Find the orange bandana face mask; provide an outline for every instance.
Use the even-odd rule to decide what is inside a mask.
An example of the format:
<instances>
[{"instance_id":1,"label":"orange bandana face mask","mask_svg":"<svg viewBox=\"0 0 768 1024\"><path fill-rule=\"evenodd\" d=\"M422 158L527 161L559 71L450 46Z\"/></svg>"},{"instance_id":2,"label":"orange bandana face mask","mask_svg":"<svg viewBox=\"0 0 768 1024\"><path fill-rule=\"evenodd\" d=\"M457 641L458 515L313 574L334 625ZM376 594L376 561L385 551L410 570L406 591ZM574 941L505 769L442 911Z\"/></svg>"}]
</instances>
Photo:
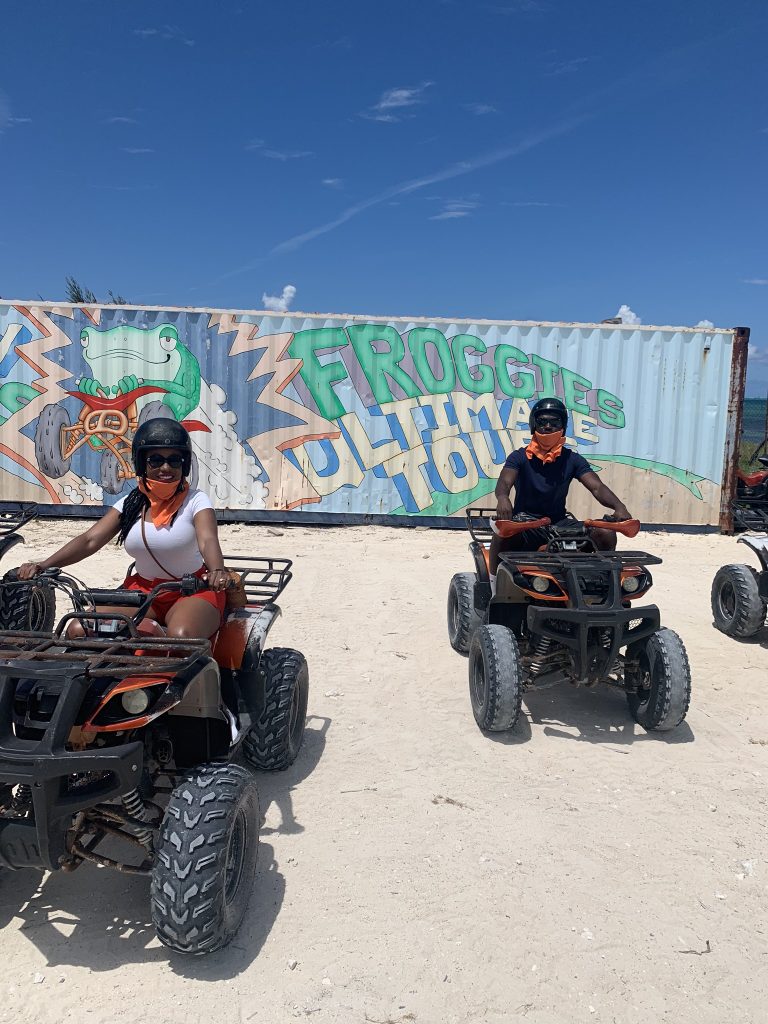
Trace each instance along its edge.
<instances>
[{"instance_id":1,"label":"orange bandana face mask","mask_svg":"<svg viewBox=\"0 0 768 1024\"><path fill-rule=\"evenodd\" d=\"M180 484L175 481L154 481L146 479L139 480L138 489L149 499L152 523L158 528L168 525L171 521L183 502L189 487L189 483L185 480Z\"/></svg>"},{"instance_id":2,"label":"orange bandana face mask","mask_svg":"<svg viewBox=\"0 0 768 1024\"><path fill-rule=\"evenodd\" d=\"M565 441L564 430L547 433L535 432L529 444L525 449L527 458L537 457L544 463L550 463L556 460L562 452Z\"/></svg>"}]
</instances>

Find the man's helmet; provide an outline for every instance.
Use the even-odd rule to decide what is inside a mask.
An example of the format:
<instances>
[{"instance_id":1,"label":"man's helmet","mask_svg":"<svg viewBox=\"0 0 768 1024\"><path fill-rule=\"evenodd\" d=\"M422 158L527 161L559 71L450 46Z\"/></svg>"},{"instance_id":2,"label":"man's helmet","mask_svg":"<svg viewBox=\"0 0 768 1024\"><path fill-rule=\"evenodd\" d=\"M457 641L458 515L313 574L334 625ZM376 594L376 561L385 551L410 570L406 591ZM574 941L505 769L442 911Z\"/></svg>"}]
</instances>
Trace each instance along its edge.
<instances>
[{"instance_id":1,"label":"man's helmet","mask_svg":"<svg viewBox=\"0 0 768 1024\"><path fill-rule=\"evenodd\" d=\"M559 416L564 434L567 431L568 415L566 407L560 399L551 397L541 399L536 402L531 409L529 419L529 424L531 435L535 430L535 420L537 416L543 413L547 413Z\"/></svg>"},{"instance_id":2,"label":"man's helmet","mask_svg":"<svg viewBox=\"0 0 768 1024\"><path fill-rule=\"evenodd\" d=\"M180 451L184 459L182 468L183 476L189 476L191 468L192 448L189 433L177 420L168 418L153 418L145 421L137 428L132 441L132 460L138 476L143 477L146 471L146 456L152 449L172 448Z\"/></svg>"}]
</instances>

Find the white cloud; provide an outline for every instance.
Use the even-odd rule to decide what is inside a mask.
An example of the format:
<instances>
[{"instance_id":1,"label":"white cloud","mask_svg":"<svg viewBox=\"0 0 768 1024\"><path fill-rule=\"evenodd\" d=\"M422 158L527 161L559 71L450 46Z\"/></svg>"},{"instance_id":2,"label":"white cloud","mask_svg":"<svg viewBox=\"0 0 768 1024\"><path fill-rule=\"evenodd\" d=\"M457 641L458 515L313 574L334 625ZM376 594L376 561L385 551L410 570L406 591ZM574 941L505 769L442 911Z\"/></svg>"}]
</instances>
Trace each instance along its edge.
<instances>
[{"instance_id":1,"label":"white cloud","mask_svg":"<svg viewBox=\"0 0 768 1024\"><path fill-rule=\"evenodd\" d=\"M262 148L265 144L264 140L259 138L254 138L245 144L244 149L248 151L253 151Z\"/></svg>"},{"instance_id":2,"label":"white cloud","mask_svg":"<svg viewBox=\"0 0 768 1024\"><path fill-rule=\"evenodd\" d=\"M264 309L276 312L286 312L289 308L296 294L297 290L295 286L289 284L284 287L280 296L270 295L264 293L262 296L262 302Z\"/></svg>"},{"instance_id":3,"label":"white cloud","mask_svg":"<svg viewBox=\"0 0 768 1024\"><path fill-rule=\"evenodd\" d=\"M399 112L424 102L424 91L435 83L427 81L418 86L412 87L397 87L386 90L376 104L368 110L361 113L362 117L386 123L393 123L401 120ZM392 112L397 110L397 114Z\"/></svg>"},{"instance_id":4,"label":"white cloud","mask_svg":"<svg viewBox=\"0 0 768 1024\"><path fill-rule=\"evenodd\" d=\"M105 118L105 123L112 124L136 124L138 123L136 119L131 117L123 116L112 116L106 119Z\"/></svg>"},{"instance_id":5,"label":"white cloud","mask_svg":"<svg viewBox=\"0 0 768 1024\"><path fill-rule=\"evenodd\" d=\"M492 105L484 103L467 103L462 106L467 111L476 115L481 116L493 113L498 113L497 108Z\"/></svg>"},{"instance_id":6,"label":"white cloud","mask_svg":"<svg viewBox=\"0 0 768 1024\"><path fill-rule=\"evenodd\" d=\"M459 199L445 201L443 210L437 214L428 219L436 221L461 218L469 216L471 212L480 205L476 200L465 200Z\"/></svg>"},{"instance_id":7,"label":"white cloud","mask_svg":"<svg viewBox=\"0 0 768 1024\"><path fill-rule=\"evenodd\" d=\"M694 327L699 328L709 329L714 328L714 323L707 319L701 319Z\"/></svg>"},{"instance_id":8,"label":"white cloud","mask_svg":"<svg viewBox=\"0 0 768 1024\"><path fill-rule=\"evenodd\" d=\"M751 342L748 346L748 359L752 361L761 363L768 362L768 351L760 349Z\"/></svg>"},{"instance_id":9,"label":"white cloud","mask_svg":"<svg viewBox=\"0 0 768 1024\"><path fill-rule=\"evenodd\" d=\"M28 117L14 117L12 116L8 118L8 123L11 125L27 124L32 122L32 119Z\"/></svg>"},{"instance_id":10,"label":"white cloud","mask_svg":"<svg viewBox=\"0 0 768 1024\"><path fill-rule=\"evenodd\" d=\"M336 189L343 188L344 184L343 179L337 178L327 178L322 180L322 184L327 187Z\"/></svg>"},{"instance_id":11,"label":"white cloud","mask_svg":"<svg viewBox=\"0 0 768 1024\"><path fill-rule=\"evenodd\" d=\"M589 61L589 57L578 57L567 60L550 62L546 68L546 74L550 76L559 76L573 73L579 70L582 65Z\"/></svg>"},{"instance_id":12,"label":"white cloud","mask_svg":"<svg viewBox=\"0 0 768 1024\"><path fill-rule=\"evenodd\" d=\"M133 30L133 34L143 38L159 37L164 40L180 42L185 45L191 47L196 43L184 33L178 26L172 25L164 25L160 27L148 27Z\"/></svg>"},{"instance_id":13,"label":"white cloud","mask_svg":"<svg viewBox=\"0 0 768 1024\"><path fill-rule=\"evenodd\" d=\"M266 150L262 154L267 158L285 162L291 160L309 157L314 154L310 151L288 151Z\"/></svg>"},{"instance_id":14,"label":"white cloud","mask_svg":"<svg viewBox=\"0 0 768 1024\"><path fill-rule=\"evenodd\" d=\"M561 204L539 201L519 201L511 202L503 201L501 205L521 208L536 207L545 207L560 206Z\"/></svg>"},{"instance_id":15,"label":"white cloud","mask_svg":"<svg viewBox=\"0 0 768 1024\"><path fill-rule=\"evenodd\" d=\"M134 155L154 153L156 151L152 148L140 147L123 147L122 151L128 154Z\"/></svg>"},{"instance_id":16,"label":"white cloud","mask_svg":"<svg viewBox=\"0 0 768 1024\"><path fill-rule=\"evenodd\" d=\"M623 303L619 308L616 314L616 318L619 318L623 324L640 325L642 322L641 318L627 305Z\"/></svg>"},{"instance_id":17,"label":"white cloud","mask_svg":"<svg viewBox=\"0 0 768 1024\"><path fill-rule=\"evenodd\" d=\"M768 285L768 278L754 278L750 279L745 279L743 283L746 283L751 285L764 286Z\"/></svg>"}]
</instances>

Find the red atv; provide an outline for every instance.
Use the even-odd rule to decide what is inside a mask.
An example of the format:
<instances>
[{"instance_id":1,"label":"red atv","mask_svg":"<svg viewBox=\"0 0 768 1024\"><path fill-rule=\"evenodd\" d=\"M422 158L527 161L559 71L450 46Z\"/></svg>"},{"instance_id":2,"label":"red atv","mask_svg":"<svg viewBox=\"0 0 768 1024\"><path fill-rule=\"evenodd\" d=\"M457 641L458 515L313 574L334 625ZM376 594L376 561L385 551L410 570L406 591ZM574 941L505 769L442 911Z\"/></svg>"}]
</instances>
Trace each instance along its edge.
<instances>
[{"instance_id":1,"label":"red atv","mask_svg":"<svg viewBox=\"0 0 768 1024\"><path fill-rule=\"evenodd\" d=\"M175 418L171 409L160 400L150 401L138 412L137 400L149 394L167 394L166 389L156 386L144 385L127 393L111 397L90 395L77 391L66 393L84 403L77 420L73 425L67 411L61 404L49 404L44 407L38 419L35 435L36 454L39 467L46 476L57 479L69 472L72 456L86 444L101 454L100 485L105 492L118 495L123 489L126 481L135 477L131 459L131 440L138 426L151 418ZM189 432L198 431L210 432L206 425L196 420L185 420L182 424ZM197 459L193 453L189 484L196 488L199 474Z\"/></svg>"}]
</instances>

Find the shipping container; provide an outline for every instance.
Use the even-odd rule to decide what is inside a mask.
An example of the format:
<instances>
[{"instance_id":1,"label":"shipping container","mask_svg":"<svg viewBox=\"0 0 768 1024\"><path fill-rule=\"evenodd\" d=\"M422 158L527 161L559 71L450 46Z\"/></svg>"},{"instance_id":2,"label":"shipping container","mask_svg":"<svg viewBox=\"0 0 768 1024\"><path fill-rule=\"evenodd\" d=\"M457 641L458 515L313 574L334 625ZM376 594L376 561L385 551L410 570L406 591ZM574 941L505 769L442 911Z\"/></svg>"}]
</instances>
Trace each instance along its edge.
<instances>
[{"instance_id":1,"label":"shipping container","mask_svg":"<svg viewBox=\"0 0 768 1024\"><path fill-rule=\"evenodd\" d=\"M363 517L442 524L471 505L492 504L494 484L509 452L527 443L529 408L541 396L559 396L569 409L568 441L645 523L729 528L749 330L623 325L373 317L201 309L2 302L0 306L0 500L36 500L55 514L89 514L115 502L133 483L129 444L138 423L154 415L174 417L189 428L195 450L193 476L227 518L253 520L279 517L331 522L358 522ZM571 511L599 513L584 488L573 485Z\"/></svg>"}]
</instances>

